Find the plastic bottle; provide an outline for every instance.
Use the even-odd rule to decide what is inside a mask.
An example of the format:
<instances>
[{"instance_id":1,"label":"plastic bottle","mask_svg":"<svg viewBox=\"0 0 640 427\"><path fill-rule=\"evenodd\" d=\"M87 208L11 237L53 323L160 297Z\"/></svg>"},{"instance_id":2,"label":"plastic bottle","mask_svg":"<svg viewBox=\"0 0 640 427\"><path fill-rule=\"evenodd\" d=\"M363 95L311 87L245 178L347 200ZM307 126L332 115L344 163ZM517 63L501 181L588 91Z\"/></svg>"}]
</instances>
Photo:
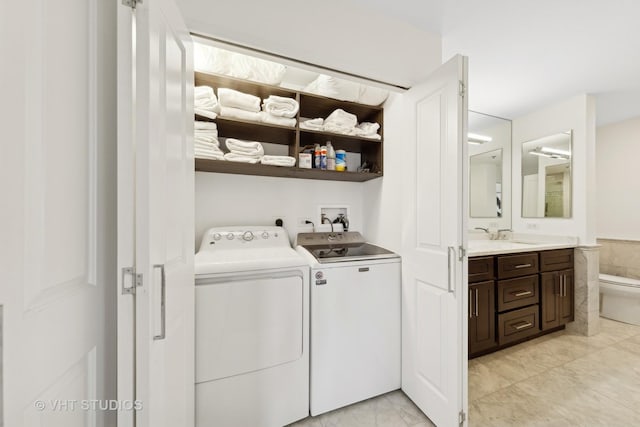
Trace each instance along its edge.
<instances>
[{"instance_id":1,"label":"plastic bottle","mask_svg":"<svg viewBox=\"0 0 640 427\"><path fill-rule=\"evenodd\" d=\"M327 150L327 170L335 170L336 168L336 154L332 145L330 141L329 140L326 144Z\"/></svg>"},{"instance_id":2,"label":"plastic bottle","mask_svg":"<svg viewBox=\"0 0 640 427\"><path fill-rule=\"evenodd\" d=\"M320 169L322 170L326 170L327 168L327 147L325 146L321 146L320 149Z\"/></svg>"},{"instance_id":3,"label":"plastic bottle","mask_svg":"<svg viewBox=\"0 0 640 427\"><path fill-rule=\"evenodd\" d=\"M321 148L319 144L315 144L314 152L314 156L313 167L319 169L321 168Z\"/></svg>"},{"instance_id":4,"label":"plastic bottle","mask_svg":"<svg viewBox=\"0 0 640 427\"><path fill-rule=\"evenodd\" d=\"M344 172L346 169L346 154L345 150L336 150L336 160L335 167L336 171L339 171Z\"/></svg>"}]
</instances>

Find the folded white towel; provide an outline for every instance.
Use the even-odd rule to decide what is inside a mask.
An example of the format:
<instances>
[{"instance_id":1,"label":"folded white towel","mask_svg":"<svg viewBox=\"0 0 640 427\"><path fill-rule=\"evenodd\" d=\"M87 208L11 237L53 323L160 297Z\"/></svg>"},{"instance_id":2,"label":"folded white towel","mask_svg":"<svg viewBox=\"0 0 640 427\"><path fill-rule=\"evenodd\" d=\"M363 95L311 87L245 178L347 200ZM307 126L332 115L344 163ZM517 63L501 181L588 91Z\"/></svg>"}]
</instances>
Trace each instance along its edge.
<instances>
[{"instance_id":1,"label":"folded white towel","mask_svg":"<svg viewBox=\"0 0 640 427\"><path fill-rule=\"evenodd\" d=\"M194 143L194 147L196 148L209 150L218 151L222 151L219 147L219 142L213 142L215 143L210 142L196 141Z\"/></svg>"},{"instance_id":2,"label":"folded white towel","mask_svg":"<svg viewBox=\"0 0 640 427\"><path fill-rule=\"evenodd\" d=\"M380 126L378 123L364 122L357 125L355 129L356 129L356 135L361 137L375 139L381 139L381 136L377 133Z\"/></svg>"},{"instance_id":3,"label":"folded white towel","mask_svg":"<svg viewBox=\"0 0 640 427\"><path fill-rule=\"evenodd\" d=\"M244 156L249 156L260 157L264 155L264 150L262 145L260 142L252 141L245 141L232 138L227 138L225 141L226 146L229 151L236 154L240 154Z\"/></svg>"},{"instance_id":4,"label":"folded white towel","mask_svg":"<svg viewBox=\"0 0 640 427\"><path fill-rule=\"evenodd\" d=\"M294 118L299 110L299 103L294 99L280 96L270 95L263 103L263 111L267 112L274 116L290 118Z\"/></svg>"},{"instance_id":5,"label":"folded white towel","mask_svg":"<svg viewBox=\"0 0 640 427\"><path fill-rule=\"evenodd\" d=\"M216 99L215 92L214 94L213 88L212 88L208 86L197 86L195 87L194 88L194 102L195 100L206 99Z\"/></svg>"},{"instance_id":6,"label":"folded white towel","mask_svg":"<svg viewBox=\"0 0 640 427\"><path fill-rule=\"evenodd\" d=\"M336 109L325 119L324 123L325 125L330 124L337 127L350 128L357 126L357 116L353 114L347 112L341 109Z\"/></svg>"},{"instance_id":7,"label":"folded white towel","mask_svg":"<svg viewBox=\"0 0 640 427\"><path fill-rule=\"evenodd\" d=\"M201 121L195 121L194 124L194 130L217 130L217 125L215 122Z\"/></svg>"},{"instance_id":8,"label":"folded white towel","mask_svg":"<svg viewBox=\"0 0 640 427\"><path fill-rule=\"evenodd\" d=\"M347 135L356 135L357 131L355 127L347 127L338 125L334 123L325 123L323 127L323 131Z\"/></svg>"},{"instance_id":9,"label":"folded white towel","mask_svg":"<svg viewBox=\"0 0 640 427\"><path fill-rule=\"evenodd\" d=\"M218 99L221 107L232 107L248 111L257 112L261 110L260 106L261 100L259 97L231 89L227 88L218 88Z\"/></svg>"},{"instance_id":10,"label":"folded white towel","mask_svg":"<svg viewBox=\"0 0 640 427\"><path fill-rule=\"evenodd\" d=\"M269 113L265 112L260 112L261 121L265 123L278 125L283 126L294 127L296 124L296 118L290 118L275 116Z\"/></svg>"},{"instance_id":11,"label":"folded white towel","mask_svg":"<svg viewBox=\"0 0 640 427\"><path fill-rule=\"evenodd\" d=\"M215 153L210 152L206 150L201 150L195 149L194 152L194 156L197 158L205 159L220 160L225 160L224 156L223 154Z\"/></svg>"},{"instance_id":12,"label":"folded white towel","mask_svg":"<svg viewBox=\"0 0 640 427\"><path fill-rule=\"evenodd\" d=\"M221 117L232 118L243 120L258 122L262 122L262 117L261 112L253 112L241 109L231 107L227 107L221 106L220 113Z\"/></svg>"},{"instance_id":13,"label":"folded white towel","mask_svg":"<svg viewBox=\"0 0 640 427\"><path fill-rule=\"evenodd\" d=\"M297 160L293 157L287 156L276 156L266 155L261 158L261 163L267 165L283 166L290 167L294 166Z\"/></svg>"},{"instance_id":14,"label":"folded white towel","mask_svg":"<svg viewBox=\"0 0 640 427\"><path fill-rule=\"evenodd\" d=\"M217 118L217 114L215 112L208 110L195 107L194 108L194 113L197 115L208 118L212 119L216 119Z\"/></svg>"},{"instance_id":15,"label":"folded white towel","mask_svg":"<svg viewBox=\"0 0 640 427\"><path fill-rule=\"evenodd\" d=\"M324 129L323 122L324 124L324 118L304 119L300 118L300 128L312 130L321 131Z\"/></svg>"},{"instance_id":16,"label":"folded white towel","mask_svg":"<svg viewBox=\"0 0 640 427\"><path fill-rule=\"evenodd\" d=\"M230 161L237 162L241 162L255 164L260 162L261 158L262 157L258 157L248 156L244 155L235 153L227 153L224 155L224 159Z\"/></svg>"},{"instance_id":17,"label":"folded white towel","mask_svg":"<svg viewBox=\"0 0 640 427\"><path fill-rule=\"evenodd\" d=\"M217 139L218 135L217 131L203 132L196 132L198 131L194 132L194 138L211 139Z\"/></svg>"}]
</instances>

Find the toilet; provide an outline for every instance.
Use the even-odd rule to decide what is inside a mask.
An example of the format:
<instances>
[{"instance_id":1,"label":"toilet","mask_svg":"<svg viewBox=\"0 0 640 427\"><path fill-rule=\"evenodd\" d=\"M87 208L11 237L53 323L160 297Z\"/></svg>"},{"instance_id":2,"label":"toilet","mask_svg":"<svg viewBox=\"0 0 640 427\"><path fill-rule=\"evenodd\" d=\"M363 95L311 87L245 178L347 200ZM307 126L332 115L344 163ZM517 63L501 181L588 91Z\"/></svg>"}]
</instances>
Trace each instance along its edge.
<instances>
[{"instance_id":1,"label":"toilet","mask_svg":"<svg viewBox=\"0 0 640 427\"><path fill-rule=\"evenodd\" d=\"M640 325L640 280L605 274L600 274L599 278L600 290L600 315L603 317L631 324Z\"/></svg>"}]
</instances>

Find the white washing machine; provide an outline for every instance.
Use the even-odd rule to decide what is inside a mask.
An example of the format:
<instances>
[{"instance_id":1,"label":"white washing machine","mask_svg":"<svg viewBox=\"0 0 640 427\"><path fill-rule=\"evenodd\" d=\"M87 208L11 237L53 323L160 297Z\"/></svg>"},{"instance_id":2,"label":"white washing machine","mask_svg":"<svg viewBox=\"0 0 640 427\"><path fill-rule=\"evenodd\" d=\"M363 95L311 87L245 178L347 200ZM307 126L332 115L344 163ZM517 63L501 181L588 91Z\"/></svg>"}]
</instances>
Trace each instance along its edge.
<instances>
[{"instance_id":1,"label":"white washing machine","mask_svg":"<svg viewBox=\"0 0 640 427\"><path fill-rule=\"evenodd\" d=\"M311 330L310 411L313 416L401 388L401 259L397 254L366 242L359 232L345 232L340 233L302 233L297 235L297 251L304 255L311 267Z\"/></svg>"},{"instance_id":2,"label":"white washing machine","mask_svg":"<svg viewBox=\"0 0 640 427\"><path fill-rule=\"evenodd\" d=\"M306 261L292 248L286 231L282 227L244 226L213 228L205 233L199 250L195 256L196 369L196 427L279 427L309 416L309 267Z\"/></svg>"}]
</instances>

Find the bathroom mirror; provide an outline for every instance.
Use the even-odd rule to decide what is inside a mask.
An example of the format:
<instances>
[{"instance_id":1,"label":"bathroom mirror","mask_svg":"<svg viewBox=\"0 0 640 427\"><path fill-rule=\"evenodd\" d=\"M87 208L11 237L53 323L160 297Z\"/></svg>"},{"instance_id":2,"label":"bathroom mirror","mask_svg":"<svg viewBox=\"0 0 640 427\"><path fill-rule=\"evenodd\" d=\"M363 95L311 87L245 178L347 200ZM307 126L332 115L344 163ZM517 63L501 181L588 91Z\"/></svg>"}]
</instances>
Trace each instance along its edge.
<instances>
[{"instance_id":1,"label":"bathroom mirror","mask_svg":"<svg viewBox=\"0 0 640 427\"><path fill-rule=\"evenodd\" d=\"M532 218L570 218L572 214L572 187L571 170L572 148L572 130L566 131L523 143L522 148L522 216Z\"/></svg>"},{"instance_id":2,"label":"bathroom mirror","mask_svg":"<svg viewBox=\"0 0 640 427\"><path fill-rule=\"evenodd\" d=\"M468 115L469 131L468 137L469 167L469 222L470 228L480 227L511 228L511 121L482 113L469 111Z\"/></svg>"}]
</instances>

